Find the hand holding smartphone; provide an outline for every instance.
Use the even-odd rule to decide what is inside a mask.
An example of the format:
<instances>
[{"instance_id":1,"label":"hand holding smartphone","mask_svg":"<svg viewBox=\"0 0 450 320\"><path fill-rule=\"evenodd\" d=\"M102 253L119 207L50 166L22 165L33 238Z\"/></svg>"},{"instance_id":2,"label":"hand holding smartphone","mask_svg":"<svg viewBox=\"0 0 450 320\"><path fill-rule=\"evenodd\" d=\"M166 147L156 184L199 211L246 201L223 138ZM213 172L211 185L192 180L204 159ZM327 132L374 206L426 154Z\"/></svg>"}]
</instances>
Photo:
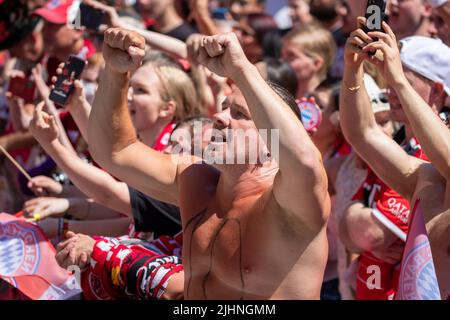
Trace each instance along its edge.
<instances>
[{"instance_id":1,"label":"hand holding smartphone","mask_svg":"<svg viewBox=\"0 0 450 320\"><path fill-rule=\"evenodd\" d=\"M367 33L376 31L385 33L381 23L386 19L386 0L368 0L365 15L366 21L366 25L362 26L363 31ZM369 52L370 57L371 56L375 55L376 52ZM378 39L374 39L374 41L378 41Z\"/></svg>"},{"instance_id":2,"label":"hand holding smartphone","mask_svg":"<svg viewBox=\"0 0 450 320\"><path fill-rule=\"evenodd\" d=\"M86 64L86 61L75 56L70 56L69 60L70 61L66 62L61 74L58 77L55 84L55 87L52 89L49 97L52 101L61 106L65 106L74 90L74 80L80 79L81 74Z\"/></svg>"}]
</instances>

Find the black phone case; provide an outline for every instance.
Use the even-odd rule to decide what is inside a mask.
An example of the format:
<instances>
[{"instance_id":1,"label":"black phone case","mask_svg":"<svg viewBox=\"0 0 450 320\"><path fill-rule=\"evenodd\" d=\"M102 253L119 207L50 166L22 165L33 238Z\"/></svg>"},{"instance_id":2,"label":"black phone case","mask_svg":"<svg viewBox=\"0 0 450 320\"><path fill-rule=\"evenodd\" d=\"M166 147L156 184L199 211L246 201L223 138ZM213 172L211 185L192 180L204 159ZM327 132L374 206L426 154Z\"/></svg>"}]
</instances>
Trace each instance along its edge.
<instances>
[{"instance_id":1,"label":"black phone case","mask_svg":"<svg viewBox=\"0 0 450 320\"><path fill-rule=\"evenodd\" d=\"M386 15L385 13L386 9L386 0L368 0L367 6L366 8L365 19L369 19L374 13L368 10L372 6L376 6L380 8L380 15L381 13L380 21L385 21ZM365 25L364 24L363 29L366 33L371 31L375 31L384 32L384 30L380 25L380 28L374 28L370 29Z\"/></svg>"},{"instance_id":2,"label":"black phone case","mask_svg":"<svg viewBox=\"0 0 450 320\"><path fill-rule=\"evenodd\" d=\"M97 31L98 31L99 27L103 22L104 24L104 18L105 14L102 10L95 9L81 2L80 7L80 21L81 25L86 27L88 30Z\"/></svg>"},{"instance_id":3,"label":"black phone case","mask_svg":"<svg viewBox=\"0 0 450 320\"><path fill-rule=\"evenodd\" d=\"M386 17L385 10L386 12L386 0L368 0L365 17L367 19L371 18L371 17L374 13L369 10L371 6L375 6L379 7L380 13L381 15L380 20L381 21L379 22L385 21ZM383 32L384 34L384 30L382 27L380 22L380 28L370 28L366 26L368 25L364 25L362 29L367 33L373 31ZM373 56L376 54L376 50L372 52L368 52L369 56ZM373 40L378 41L376 38Z\"/></svg>"},{"instance_id":4,"label":"black phone case","mask_svg":"<svg viewBox=\"0 0 450 320\"><path fill-rule=\"evenodd\" d=\"M79 58L74 56L71 56L65 66L61 75L58 76L54 89L51 92L49 98L58 105L65 106L70 96L73 92L74 88L73 80L79 79L82 72L86 64L85 60ZM64 82L67 80L72 80L72 83L69 85Z\"/></svg>"}]
</instances>

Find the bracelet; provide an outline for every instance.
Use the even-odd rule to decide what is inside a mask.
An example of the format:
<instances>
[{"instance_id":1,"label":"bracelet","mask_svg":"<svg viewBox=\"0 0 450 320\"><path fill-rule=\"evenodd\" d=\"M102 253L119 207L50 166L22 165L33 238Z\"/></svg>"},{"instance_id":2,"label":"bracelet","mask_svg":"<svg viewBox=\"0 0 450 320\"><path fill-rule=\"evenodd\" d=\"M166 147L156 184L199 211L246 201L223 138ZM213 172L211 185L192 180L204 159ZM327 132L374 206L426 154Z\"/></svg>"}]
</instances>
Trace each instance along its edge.
<instances>
[{"instance_id":1,"label":"bracelet","mask_svg":"<svg viewBox=\"0 0 450 320\"><path fill-rule=\"evenodd\" d=\"M353 92L358 91L361 87L361 85L351 86L349 86L344 80L344 84L348 91L349 90L351 92Z\"/></svg>"},{"instance_id":2,"label":"bracelet","mask_svg":"<svg viewBox=\"0 0 450 320\"><path fill-rule=\"evenodd\" d=\"M427 0L427 1L433 8L437 8L445 4L448 0Z\"/></svg>"}]
</instances>

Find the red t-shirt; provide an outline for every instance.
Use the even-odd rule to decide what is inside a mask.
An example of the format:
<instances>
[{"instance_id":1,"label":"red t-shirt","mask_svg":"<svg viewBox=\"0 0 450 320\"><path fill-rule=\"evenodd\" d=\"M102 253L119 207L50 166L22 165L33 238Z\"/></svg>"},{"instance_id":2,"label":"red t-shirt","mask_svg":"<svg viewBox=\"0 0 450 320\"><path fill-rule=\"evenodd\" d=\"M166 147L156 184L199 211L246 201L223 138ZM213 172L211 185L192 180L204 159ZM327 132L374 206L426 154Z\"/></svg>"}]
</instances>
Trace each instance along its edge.
<instances>
[{"instance_id":1,"label":"red t-shirt","mask_svg":"<svg viewBox=\"0 0 450 320\"><path fill-rule=\"evenodd\" d=\"M369 169L366 180L353 198L354 201L361 201L368 207L373 208L373 214L391 230L406 239L408 218L410 209L408 201L403 198L396 192L379 179L371 169ZM399 271L396 266L385 262L377 258L369 252L363 252L359 259L356 293L356 300L385 300L392 297L398 281ZM368 283L372 283L370 278L376 269L370 269L371 266L379 267L380 273L380 288L369 288Z\"/></svg>"}]
</instances>

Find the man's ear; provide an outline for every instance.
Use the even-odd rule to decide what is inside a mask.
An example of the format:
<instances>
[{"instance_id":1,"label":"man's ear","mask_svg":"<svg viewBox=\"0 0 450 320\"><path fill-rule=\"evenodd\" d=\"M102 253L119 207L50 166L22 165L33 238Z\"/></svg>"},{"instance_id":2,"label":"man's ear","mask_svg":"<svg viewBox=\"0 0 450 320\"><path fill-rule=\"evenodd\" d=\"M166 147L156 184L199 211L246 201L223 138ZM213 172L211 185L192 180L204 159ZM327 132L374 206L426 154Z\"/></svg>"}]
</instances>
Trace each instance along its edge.
<instances>
[{"instance_id":1,"label":"man's ear","mask_svg":"<svg viewBox=\"0 0 450 320\"><path fill-rule=\"evenodd\" d=\"M430 106L436 105L439 109L440 105L445 101L443 101L445 96L444 84L441 82L434 82L434 83L431 90L429 100L428 102Z\"/></svg>"},{"instance_id":2,"label":"man's ear","mask_svg":"<svg viewBox=\"0 0 450 320\"><path fill-rule=\"evenodd\" d=\"M317 73L324 65L324 63L325 63L323 58L319 56L318 56L314 58L314 65Z\"/></svg>"},{"instance_id":3,"label":"man's ear","mask_svg":"<svg viewBox=\"0 0 450 320\"><path fill-rule=\"evenodd\" d=\"M430 4L426 3L422 6L424 6L422 11L422 15L427 18L430 18L432 16L433 12L433 8Z\"/></svg>"},{"instance_id":4,"label":"man's ear","mask_svg":"<svg viewBox=\"0 0 450 320\"><path fill-rule=\"evenodd\" d=\"M159 110L159 117L162 118L168 118L172 119L173 118L175 114L176 106L175 102L172 100L170 100L162 105Z\"/></svg>"}]
</instances>

